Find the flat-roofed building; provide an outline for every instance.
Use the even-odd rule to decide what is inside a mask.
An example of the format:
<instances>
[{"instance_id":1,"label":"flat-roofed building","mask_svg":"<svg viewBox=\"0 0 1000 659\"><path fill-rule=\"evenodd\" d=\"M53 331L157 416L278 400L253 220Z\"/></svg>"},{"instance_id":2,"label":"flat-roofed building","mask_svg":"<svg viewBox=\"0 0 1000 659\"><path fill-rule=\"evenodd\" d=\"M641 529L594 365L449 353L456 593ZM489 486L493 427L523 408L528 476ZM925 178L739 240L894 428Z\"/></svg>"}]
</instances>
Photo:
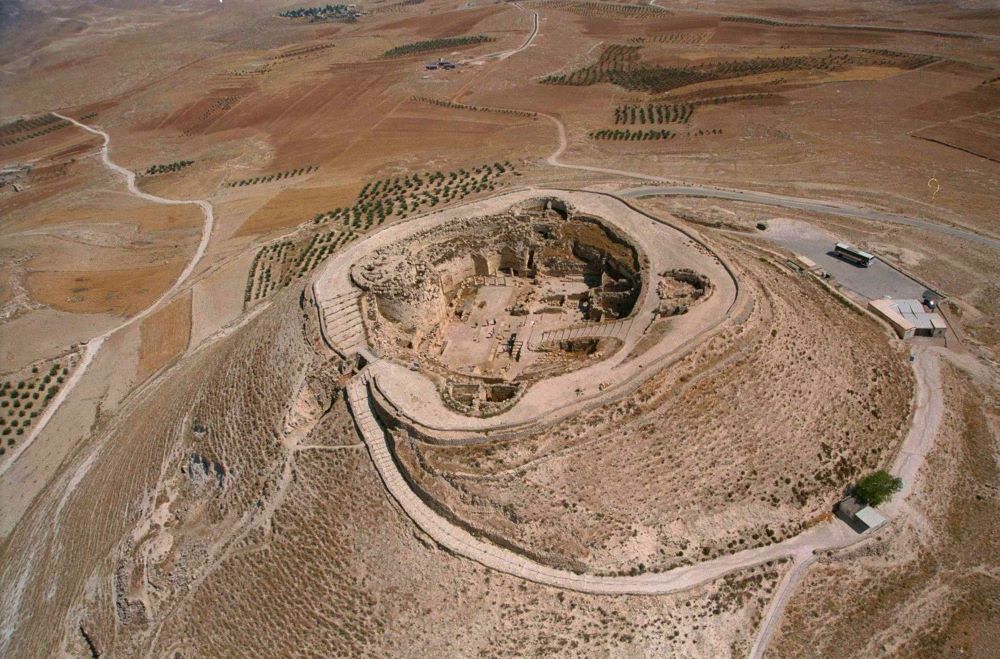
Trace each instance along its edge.
<instances>
[{"instance_id":1,"label":"flat-roofed building","mask_svg":"<svg viewBox=\"0 0 1000 659\"><path fill-rule=\"evenodd\" d=\"M837 515L857 532L861 533L879 528L889 521L877 510L852 496L850 496L838 503L836 510Z\"/></svg>"},{"instance_id":2,"label":"flat-roofed building","mask_svg":"<svg viewBox=\"0 0 1000 659\"><path fill-rule=\"evenodd\" d=\"M870 309L890 323L901 338L906 339L916 336L934 337L943 335L948 327L940 313L926 309L922 301L913 299L905 299L897 300L886 298L885 299L871 300L868 305Z\"/></svg>"}]
</instances>

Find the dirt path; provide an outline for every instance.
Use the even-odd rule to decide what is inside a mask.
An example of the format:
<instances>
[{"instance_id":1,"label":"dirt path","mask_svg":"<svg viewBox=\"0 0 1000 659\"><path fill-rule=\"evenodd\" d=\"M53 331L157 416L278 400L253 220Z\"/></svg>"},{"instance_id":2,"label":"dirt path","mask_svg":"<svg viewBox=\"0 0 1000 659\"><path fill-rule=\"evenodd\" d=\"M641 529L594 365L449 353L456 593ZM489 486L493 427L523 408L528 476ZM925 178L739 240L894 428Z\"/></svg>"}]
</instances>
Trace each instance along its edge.
<instances>
[{"instance_id":1,"label":"dirt path","mask_svg":"<svg viewBox=\"0 0 1000 659\"><path fill-rule=\"evenodd\" d=\"M943 417L944 406L939 357L935 349L917 349L913 368L917 383L915 407L912 425L897 454L890 471L903 479L903 487L893 500L881 507L887 518L916 517L915 522L919 527L926 521L909 508L906 499L914 489L918 476L918 472L932 446ZM770 606L762 623L750 655L751 659L760 659L783 616L785 607L810 566L818 557L812 552L793 556L794 566L776 590ZM815 552L836 547L815 547ZM866 536L856 536L858 542Z\"/></svg>"},{"instance_id":2,"label":"dirt path","mask_svg":"<svg viewBox=\"0 0 1000 659\"><path fill-rule=\"evenodd\" d=\"M0 469L1 477L33 443L79 382L107 339L116 333L142 320L175 295L190 276L205 253L210 240L214 224L214 211L211 204L204 200L176 200L149 194L137 188L135 173L113 162L109 157L110 137L106 132L86 125L70 117L54 112L53 115L70 122L85 131L101 137L104 142L99 153L105 166L125 179L128 193L147 202L168 205L197 205L205 216L200 240L196 250L184 269L168 290L145 309L111 329L87 342L81 362L45 410L31 431Z\"/></svg>"},{"instance_id":3,"label":"dirt path","mask_svg":"<svg viewBox=\"0 0 1000 659\"><path fill-rule=\"evenodd\" d=\"M539 22L539 13L534 10L527 10L516 2L511 4L521 11L530 11L532 18L532 27L525 41L520 45L510 50L500 51L479 56L471 57L461 60L463 64L476 61L492 60L499 62L525 50L530 46L538 34ZM465 92L481 78L484 71L480 70L479 74L473 77L459 88L449 99L453 103L458 102Z\"/></svg>"},{"instance_id":4,"label":"dirt path","mask_svg":"<svg viewBox=\"0 0 1000 659\"><path fill-rule=\"evenodd\" d=\"M757 636L749 655L750 659L760 659L763 655L777 625L781 620L788 601L794 593L804 577L809 566L817 559L815 555L803 557L800 561L793 558L794 564L779 584L773 596L763 620L758 630Z\"/></svg>"},{"instance_id":5,"label":"dirt path","mask_svg":"<svg viewBox=\"0 0 1000 659\"><path fill-rule=\"evenodd\" d=\"M535 10L527 10L517 2L509 3L519 10L529 12L532 16L532 27L525 41L520 45L512 49L485 54L466 58L460 61L464 63L478 60L493 59L500 61L507 59L513 55L521 52L529 47L537 35L539 26L539 13Z\"/></svg>"},{"instance_id":6,"label":"dirt path","mask_svg":"<svg viewBox=\"0 0 1000 659\"><path fill-rule=\"evenodd\" d=\"M514 49L498 54L498 60L504 60L515 54L522 52L530 46L538 33L539 23L539 13L535 10L530 10L532 17L532 28L527 38L521 45ZM524 9L521 5L516 2L512 4L522 11L530 11Z\"/></svg>"}]
</instances>

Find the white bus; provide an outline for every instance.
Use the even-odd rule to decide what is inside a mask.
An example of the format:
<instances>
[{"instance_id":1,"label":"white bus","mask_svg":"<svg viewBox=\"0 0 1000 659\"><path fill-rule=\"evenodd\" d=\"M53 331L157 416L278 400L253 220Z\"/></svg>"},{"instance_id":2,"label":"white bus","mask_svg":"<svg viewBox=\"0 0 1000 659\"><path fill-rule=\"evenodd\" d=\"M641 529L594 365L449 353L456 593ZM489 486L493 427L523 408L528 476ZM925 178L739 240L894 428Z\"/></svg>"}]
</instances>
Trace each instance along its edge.
<instances>
[{"instance_id":1,"label":"white bus","mask_svg":"<svg viewBox=\"0 0 1000 659\"><path fill-rule=\"evenodd\" d=\"M863 267L869 267L875 258L873 255L863 251L846 243L836 243L834 251L839 257L847 261Z\"/></svg>"}]
</instances>

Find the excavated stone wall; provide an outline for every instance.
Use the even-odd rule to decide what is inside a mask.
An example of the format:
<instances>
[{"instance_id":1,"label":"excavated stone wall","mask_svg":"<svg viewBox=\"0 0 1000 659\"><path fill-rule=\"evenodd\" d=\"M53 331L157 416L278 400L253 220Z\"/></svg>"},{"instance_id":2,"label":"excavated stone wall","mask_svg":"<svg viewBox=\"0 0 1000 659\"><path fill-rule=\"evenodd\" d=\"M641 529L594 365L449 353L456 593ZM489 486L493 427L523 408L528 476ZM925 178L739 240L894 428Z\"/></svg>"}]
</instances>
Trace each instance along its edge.
<instances>
[{"instance_id":1,"label":"excavated stone wall","mask_svg":"<svg viewBox=\"0 0 1000 659\"><path fill-rule=\"evenodd\" d=\"M463 219L450 225L420 232L400 243L377 251L355 264L351 272L352 280L368 294L381 315L412 335L424 335L445 318L448 301L462 282L474 276L492 276L502 272L532 278L540 266L557 275L580 273L590 276L599 283L594 286L594 307L613 317L628 315L641 290L642 278L638 253L627 239L595 217L573 215L571 210L556 200L544 199L512 209L509 213ZM557 255L543 255L546 250L553 251L553 243L570 246L568 250L555 250Z\"/></svg>"}]
</instances>

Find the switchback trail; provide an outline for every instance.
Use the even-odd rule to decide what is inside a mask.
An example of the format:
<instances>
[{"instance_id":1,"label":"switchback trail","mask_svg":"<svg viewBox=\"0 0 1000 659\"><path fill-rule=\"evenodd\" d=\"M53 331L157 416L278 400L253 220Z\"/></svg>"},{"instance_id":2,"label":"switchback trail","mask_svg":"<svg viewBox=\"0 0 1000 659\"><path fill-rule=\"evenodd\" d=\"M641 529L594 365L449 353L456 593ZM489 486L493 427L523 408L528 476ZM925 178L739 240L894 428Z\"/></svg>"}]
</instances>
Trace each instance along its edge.
<instances>
[{"instance_id":1,"label":"switchback trail","mask_svg":"<svg viewBox=\"0 0 1000 659\"><path fill-rule=\"evenodd\" d=\"M105 166L125 179L128 193L145 201L166 205L197 205L204 216L200 241L194 254L171 287L150 305L135 315L87 342L81 361L61 389L46 408L29 434L0 468L1 477L29 447L43 430L79 382L107 339L119 331L130 326L146 317L175 295L192 273L207 249L214 226L214 211L211 204L204 200L182 200L170 199L147 193L137 188L135 173L113 162L109 156L110 136L104 131L84 124L68 116L53 111L53 115L70 122L85 131L101 137L103 142L100 152L101 159Z\"/></svg>"}]
</instances>

